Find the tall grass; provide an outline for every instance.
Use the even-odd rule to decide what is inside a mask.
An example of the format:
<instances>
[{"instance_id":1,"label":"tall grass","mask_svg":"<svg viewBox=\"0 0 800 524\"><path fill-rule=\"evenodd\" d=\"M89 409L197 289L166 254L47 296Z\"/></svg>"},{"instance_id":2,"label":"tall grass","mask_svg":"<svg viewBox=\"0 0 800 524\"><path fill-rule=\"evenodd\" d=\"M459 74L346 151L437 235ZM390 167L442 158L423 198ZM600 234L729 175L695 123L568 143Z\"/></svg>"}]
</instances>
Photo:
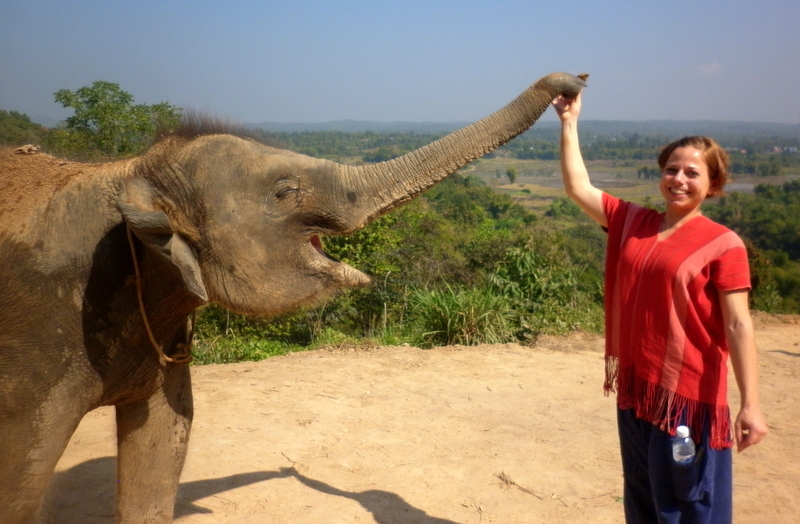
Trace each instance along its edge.
<instances>
[{"instance_id":1,"label":"tall grass","mask_svg":"<svg viewBox=\"0 0 800 524\"><path fill-rule=\"evenodd\" d=\"M582 276L582 267L563 257L559 248L540 253L532 246L508 250L504 259L487 278L490 284L490 292L504 296L513 310L517 339L522 341L534 339L542 334L564 334L577 329L599 332L603 329L603 297L602 282L593 278L585 282Z\"/></svg>"},{"instance_id":2,"label":"tall grass","mask_svg":"<svg viewBox=\"0 0 800 524\"><path fill-rule=\"evenodd\" d=\"M287 344L276 340L253 338L242 338L232 335L225 337L216 337L209 339L197 337L192 351L194 364L200 365L207 364L217 364L248 361L258 361L270 357L287 354L294 351L301 351L308 348L302 346Z\"/></svg>"},{"instance_id":3,"label":"tall grass","mask_svg":"<svg viewBox=\"0 0 800 524\"><path fill-rule=\"evenodd\" d=\"M269 357L306 349L310 338L303 331L305 326L280 319L268 319L257 317L250 317L230 312L217 305L210 305L199 312L195 331L194 346L192 350L195 364L225 363L262 360Z\"/></svg>"},{"instance_id":4,"label":"tall grass","mask_svg":"<svg viewBox=\"0 0 800 524\"><path fill-rule=\"evenodd\" d=\"M513 333L510 322L511 311L506 297L492 293L488 288L464 288L447 285L442 289L427 290L415 288L410 298L412 309L419 332L419 344L423 347L458 344L469 345L484 343L503 343L513 339Z\"/></svg>"}]
</instances>

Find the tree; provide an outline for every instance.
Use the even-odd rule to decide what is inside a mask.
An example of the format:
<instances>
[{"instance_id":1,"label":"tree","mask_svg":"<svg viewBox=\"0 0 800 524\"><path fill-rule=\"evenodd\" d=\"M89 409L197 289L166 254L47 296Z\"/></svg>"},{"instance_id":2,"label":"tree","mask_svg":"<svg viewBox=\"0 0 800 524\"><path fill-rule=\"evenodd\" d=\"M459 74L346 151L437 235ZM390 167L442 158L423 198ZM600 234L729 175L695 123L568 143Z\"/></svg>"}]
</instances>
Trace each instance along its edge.
<instances>
[{"instance_id":1,"label":"tree","mask_svg":"<svg viewBox=\"0 0 800 524\"><path fill-rule=\"evenodd\" d=\"M90 86L84 86L75 91L64 89L54 92L55 100L65 107L74 109L75 115L66 119L66 131L68 136L61 135L59 141L62 148L74 152L97 152L107 156L121 156L139 153L145 148L158 129L174 127L180 119L180 109L166 102L153 105L134 105L134 96L122 90L118 84L102 81L96 81Z\"/></svg>"},{"instance_id":2,"label":"tree","mask_svg":"<svg viewBox=\"0 0 800 524\"><path fill-rule=\"evenodd\" d=\"M659 179L661 176L661 172L660 168L653 166L643 166L638 169L637 174L637 178L652 179Z\"/></svg>"},{"instance_id":3,"label":"tree","mask_svg":"<svg viewBox=\"0 0 800 524\"><path fill-rule=\"evenodd\" d=\"M506 172L506 176L508 177L510 183L512 184L516 182L518 174L516 168L512 167L509 167Z\"/></svg>"}]
</instances>

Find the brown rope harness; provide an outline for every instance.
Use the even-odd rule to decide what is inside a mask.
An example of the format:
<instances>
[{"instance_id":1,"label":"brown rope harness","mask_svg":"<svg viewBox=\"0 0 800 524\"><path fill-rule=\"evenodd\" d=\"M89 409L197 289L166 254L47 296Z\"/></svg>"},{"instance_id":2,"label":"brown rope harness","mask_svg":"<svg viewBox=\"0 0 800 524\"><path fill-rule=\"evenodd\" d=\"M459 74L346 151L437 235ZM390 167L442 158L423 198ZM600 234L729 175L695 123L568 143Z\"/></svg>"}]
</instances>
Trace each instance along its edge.
<instances>
[{"instance_id":1,"label":"brown rope harness","mask_svg":"<svg viewBox=\"0 0 800 524\"><path fill-rule=\"evenodd\" d=\"M194 337L196 310L192 311L191 329L188 343L179 343L175 345L176 353L171 357L165 354L162 347L156 341L148 320L143 299L142 280L138 263L133 236L130 226L127 226L126 229L132 255L136 279L138 301L140 311L149 340L158 353L159 361L162 366L166 366L167 362L179 364L187 364L191 362L193 358L191 353L191 349Z\"/></svg>"}]
</instances>

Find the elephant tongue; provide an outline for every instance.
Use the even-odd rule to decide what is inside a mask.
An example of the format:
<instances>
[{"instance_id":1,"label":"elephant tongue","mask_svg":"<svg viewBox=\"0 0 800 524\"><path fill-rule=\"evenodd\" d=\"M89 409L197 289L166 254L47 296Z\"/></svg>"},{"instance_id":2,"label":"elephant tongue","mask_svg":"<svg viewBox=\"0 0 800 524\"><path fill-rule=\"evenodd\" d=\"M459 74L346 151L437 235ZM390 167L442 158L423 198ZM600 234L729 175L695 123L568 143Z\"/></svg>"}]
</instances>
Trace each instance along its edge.
<instances>
[{"instance_id":1,"label":"elephant tongue","mask_svg":"<svg viewBox=\"0 0 800 524\"><path fill-rule=\"evenodd\" d=\"M320 239L318 235L314 235L309 241L314 248L315 249L327 257L328 255L322 247L322 239Z\"/></svg>"},{"instance_id":2,"label":"elephant tongue","mask_svg":"<svg viewBox=\"0 0 800 524\"><path fill-rule=\"evenodd\" d=\"M315 249L319 252L324 255L326 254L323 249L321 239L316 235L315 235L311 237L310 242Z\"/></svg>"},{"instance_id":3,"label":"elephant tongue","mask_svg":"<svg viewBox=\"0 0 800 524\"><path fill-rule=\"evenodd\" d=\"M324 251L320 237L315 235L309 239L310 244L321 254L327 258L331 260L336 262L340 262L339 260L333 257Z\"/></svg>"}]
</instances>

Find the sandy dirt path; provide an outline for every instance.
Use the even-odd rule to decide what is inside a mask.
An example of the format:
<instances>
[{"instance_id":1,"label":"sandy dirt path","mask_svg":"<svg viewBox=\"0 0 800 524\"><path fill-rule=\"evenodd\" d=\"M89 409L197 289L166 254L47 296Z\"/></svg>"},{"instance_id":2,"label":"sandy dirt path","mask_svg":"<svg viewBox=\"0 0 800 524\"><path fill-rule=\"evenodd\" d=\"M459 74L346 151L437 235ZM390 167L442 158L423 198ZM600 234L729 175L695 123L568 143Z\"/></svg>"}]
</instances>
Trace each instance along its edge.
<instances>
[{"instance_id":1,"label":"sandy dirt path","mask_svg":"<svg viewBox=\"0 0 800 524\"><path fill-rule=\"evenodd\" d=\"M568 337L544 338L534 347L507 345L439 348L425 351L410 347L340 348L294 354L261 362L194 367L195 421L176 508L176 522L183 524L218 523L419 523L423 524L569 522L615 523L622 521L621 476L612 398L602 396L602 340L594 335L576 334ZM762 444L734 457L735 523L795 523L800 512L800 325L798 317L757 316L757 336L761 365L761 398L772 434ZM59 464L44 514L44 522L91 524L113 522L116 465L113 409L100 409L86 416ZM739 407L731 378L732 406Z\"/></svg>"}]
</instances>

